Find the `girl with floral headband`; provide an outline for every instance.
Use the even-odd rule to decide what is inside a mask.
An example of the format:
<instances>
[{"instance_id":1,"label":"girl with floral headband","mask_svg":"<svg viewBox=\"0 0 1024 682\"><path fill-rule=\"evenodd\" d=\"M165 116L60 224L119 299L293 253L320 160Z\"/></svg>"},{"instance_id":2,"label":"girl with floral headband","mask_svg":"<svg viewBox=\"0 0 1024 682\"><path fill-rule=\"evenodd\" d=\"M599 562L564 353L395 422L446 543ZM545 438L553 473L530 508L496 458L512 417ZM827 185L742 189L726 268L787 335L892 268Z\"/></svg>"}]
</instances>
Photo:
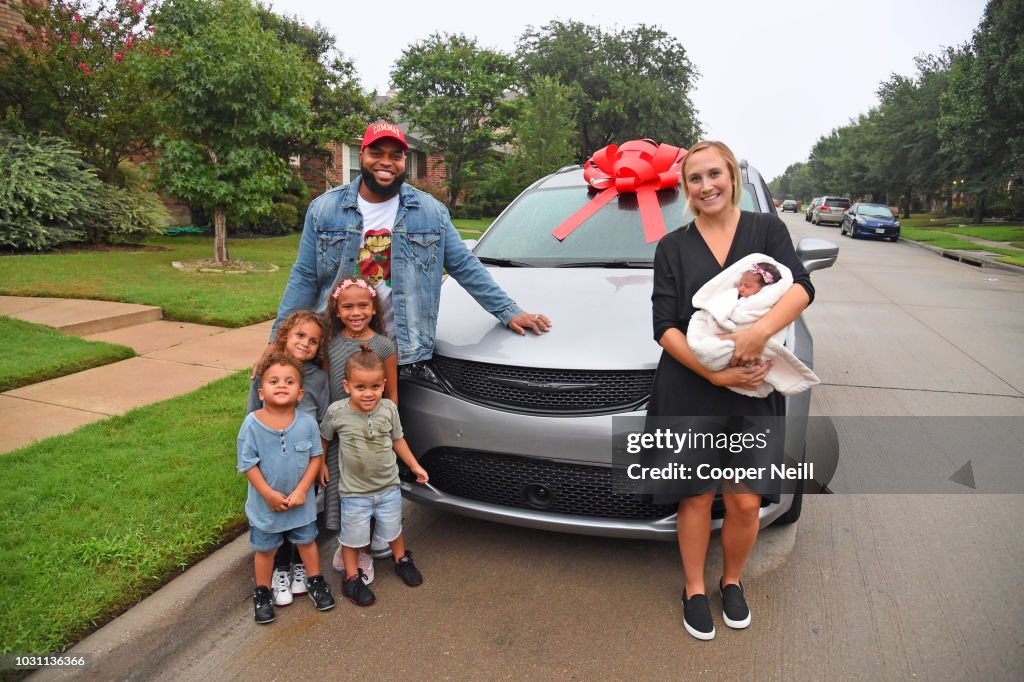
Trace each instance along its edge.
<instances>
[{"instance_id":1,"label":"girl with floral headband","mask_svg":"<svg viewBox=\"0 0 1024 682\"><path fill-rule=\"evenodd\" d=\"M328 297L326 315L328 322L325 369L329 377L329 399L332 404L349 397L344 388L347 361L365 345L382 359L385 376L384 397L397 404L398 365L395 343L385 334L378 304L378 294L371 280L361 275L349 275L336 282ZM340 474L339 442L336 437L329 445L321 469L319 480L325 491L324 509L326 526L329 530L341 530L339 483ZM367 584L373 581L373 558L367 548L359 552L358 563ZM381 552L376 558L383 558L390 555L387 544L374 537L373 547L380 547ZM340 572L345 571L340 544L333 561L334 568Z\"/></svg>"},{"instance_id":2,"label":"girl with floral headband","mask_svg":"<svg viewBox=\"0 0 1024 682\"><path fill-rule=\"evenodd\" d=\"M771 263L765 262L760 262L753 265L741 275L738 285L738 298L747 298L759 292L764 286L773 284L779 281L781 277L779 270Z\"/></svg>"}]
</instances>

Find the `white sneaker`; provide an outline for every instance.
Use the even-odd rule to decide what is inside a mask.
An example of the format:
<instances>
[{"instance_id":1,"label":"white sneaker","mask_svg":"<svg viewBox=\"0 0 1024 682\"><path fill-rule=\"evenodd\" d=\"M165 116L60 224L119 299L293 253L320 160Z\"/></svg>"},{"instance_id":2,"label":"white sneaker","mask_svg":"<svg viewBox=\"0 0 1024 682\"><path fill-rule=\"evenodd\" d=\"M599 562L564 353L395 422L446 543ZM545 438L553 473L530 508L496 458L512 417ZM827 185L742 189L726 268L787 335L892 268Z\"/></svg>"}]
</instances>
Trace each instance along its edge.
<instances>
[{"instance_id":1,"label":"white sneaker","mask_svg":"<svg viewBox=\"0 0 1024 682\"><path fill-rule=\"evenodd\" d=\"M368 585L372 583L374 579L374 571L373 558L370 552L366 551L360 551L358 555L358 567L361 571L364 584Z\"/></svg>"},{"instance_id":2,"label":"white sneaker","mask_svg":"<svg viewBox=\"0 0 1024 682\"><path fill-rule=\"evenodd\" d=\"M306 570L304 564L300 563L293 564L291 582L290 586L292 594L305 594L307 591L306 577L307 578Z\"/></svg>"},{"instance_id":3,"label":"white sneaker","mask_svg":"<svg viewBox=\"0 0 1024 682\"><path fill-rule=\"evenodd\" d=\"M275 606L285 606L291 604L293 600L293 595L290 586L290 578L287 569L275 567L273 573L271 587Z\"/></svg>"}]
</instances>

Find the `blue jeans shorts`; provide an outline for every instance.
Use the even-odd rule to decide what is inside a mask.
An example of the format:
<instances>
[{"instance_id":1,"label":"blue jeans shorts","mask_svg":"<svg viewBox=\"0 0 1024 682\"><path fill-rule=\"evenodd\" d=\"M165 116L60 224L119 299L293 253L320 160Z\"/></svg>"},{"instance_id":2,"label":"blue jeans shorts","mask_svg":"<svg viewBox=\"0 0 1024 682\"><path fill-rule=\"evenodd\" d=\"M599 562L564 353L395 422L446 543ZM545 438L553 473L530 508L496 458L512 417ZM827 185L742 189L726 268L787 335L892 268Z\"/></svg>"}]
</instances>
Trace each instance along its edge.
<instances>
[{"instance_id":1,"label":"blue jeans shorts","mask_svg":"<svg viewBox=\"0 0 1024 682\"><path fill-rule=\"evenodd\" d=\"M369 545L371 539L370 518L376 519L375 536L386 542L391 542L397 539L402 531L401 491L398 485L370 497L341 497L341 526L339 541L341 545L357 548Z\"/></svg>"},{"instance_id":2,"label":"blue jeans shorts","mask_svg":"<svg viewBox=\"0 0 1024 682\"><path fill-rule=\"evenodd\" d=\"M280 532L266 532L251 526L249 542L251 548L257 552L267 552L274 551L283 544L285 536L296 546L306 545L316 540L318 529L315 520L306 525Z\"/></svg>"}]
</instances>

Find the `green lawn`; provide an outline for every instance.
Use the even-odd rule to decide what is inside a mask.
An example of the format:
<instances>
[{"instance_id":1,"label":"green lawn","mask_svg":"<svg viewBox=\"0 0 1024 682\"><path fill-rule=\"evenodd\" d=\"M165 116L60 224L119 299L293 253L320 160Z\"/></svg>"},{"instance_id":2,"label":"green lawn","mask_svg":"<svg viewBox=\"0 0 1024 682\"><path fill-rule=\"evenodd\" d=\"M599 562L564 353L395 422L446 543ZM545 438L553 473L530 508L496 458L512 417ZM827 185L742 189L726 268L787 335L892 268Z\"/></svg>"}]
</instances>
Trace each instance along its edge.
<instances>
[{"instance_id":1,"label":"green lawn","mask_svg":"<svg viewBox=\"0 0 1024 682\"><path fill-rule=\"evenodd\" d=\"M0 316L0 391L5 391L92 368L135 356L134 351L129 347L94 341L89 341L73 336L63 334L49 327Z\"/></svg>"},{"instance_id":2,"label":"green lawn","mask_svg":"<svg viewBox=\"0 0 1024 682\"><path fill-rule=\"evenodd\" d=\"M1009 264L1024 267L1024 251L1017 250L1024 247L1024 243L1015 245L1017 249L974 243L956 236L962 234L990 239L982 234L989 227L965 228L958 228L924 229L909 227L901 227L901 236L910 240L928 244L937 248L967 251L983 251L1002 254L998 261ZM1023 229L996 227L991 229L1002 230ZM974 234L975 229L980 234Z\"/></svg>"},{"instance_id":3,"label":"green lawn","mask_svg":"<svg viewBox=\"0 0 1024 682\"><path fill-rule=\"evenodd\" d=\"M238 274L183 272L172 267L173 262L210 258L213 252L211 236L158 237L147 240L146 245L165 248L159 251L103 251L62 254L21 255L0 258L0 294L98 299L161 306L166 319L235 327L270 319L274 316L298 248L299 234L284 237L261 239L229 239L229 252L232 259L276 264L280 270L271 273L253 272Z\"/></svg>"},{"instance_id":4,"label":"green lawn","mask_svg":"<svg viewBox=\"0 0 1024 682\"><path fill-rule=\"evenodd\" d=\"M146 246L166 249L157 251L103 251L62 254L21 255L0 257L0 295L44 296L106 300L161 306L166 319L232 327L244 326L274 317L298 249L299 235L261 239L228 239L231 259L275 264L280 268L275 272L249 272L238 274L183 272L173 267L172 262L210 258L213 252L212 237L206 236L156 237L147 241ZM477 238L492 220L455 220L455 224L464 238Z\"/></svg>"},{"instance_id":5,"label":"green lawn","mask_svg":"<svg viewBox=\"0 0 1024 682\"><path fill-rule=\"evenodd\" d=\"M483 219L453 219L453 224L464 238L476 238L486 230L493 222L495 218L487 218Z\"/></svg>"},{"instance_id":6,"label":"green lawn","mask_svg":"<svg viewBox=\"0 0 1024 682\"><path fill-rule=\"evenodd\" d=\"M1 652L56 653L121 612L224 542L236 536L244 526L245 478L235 472L235 443L248 387L248 371L242 371L189 394L82 427L70 434L51 438L0 457L4 482L4 503L0 509L0 631ZM246 585L223 586L244 593Z\"/></svg>"}]
</instances>

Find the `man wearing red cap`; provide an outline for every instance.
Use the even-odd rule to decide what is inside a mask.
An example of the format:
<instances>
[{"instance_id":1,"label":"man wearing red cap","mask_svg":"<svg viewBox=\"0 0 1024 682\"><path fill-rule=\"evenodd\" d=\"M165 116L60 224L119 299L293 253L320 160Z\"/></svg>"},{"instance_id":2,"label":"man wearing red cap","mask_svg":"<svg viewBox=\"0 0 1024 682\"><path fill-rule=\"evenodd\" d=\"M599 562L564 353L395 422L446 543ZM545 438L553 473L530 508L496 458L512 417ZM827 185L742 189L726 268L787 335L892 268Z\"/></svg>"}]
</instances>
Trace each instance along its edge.
<instances>
[{"instance_id":1,"label":"man wearing red cap","mask_svg":"<svg viewBox=\"0 0 1024 682\"><path fill-rule=\"evenodd\" d=\"M527 328L538 334L550 329L550 320L544 315L526 313L499 287L483 264L471 253L452 224L446 207L428 194L406 184L405 163L408 148L403 131L391 122L381 121L369 125L361 141L360 174L352 183L331 189L313 200L307 212L299 252L280 304L271 339L281 321L296 309L325 310L326 296L336 281L350 274L364 274L374 282L386 330L397 341L399 365L412 363L432 357L441 282L444 271L456 279L484 308L517 334L525 334Z\"/></svg>"}]
</instances>

